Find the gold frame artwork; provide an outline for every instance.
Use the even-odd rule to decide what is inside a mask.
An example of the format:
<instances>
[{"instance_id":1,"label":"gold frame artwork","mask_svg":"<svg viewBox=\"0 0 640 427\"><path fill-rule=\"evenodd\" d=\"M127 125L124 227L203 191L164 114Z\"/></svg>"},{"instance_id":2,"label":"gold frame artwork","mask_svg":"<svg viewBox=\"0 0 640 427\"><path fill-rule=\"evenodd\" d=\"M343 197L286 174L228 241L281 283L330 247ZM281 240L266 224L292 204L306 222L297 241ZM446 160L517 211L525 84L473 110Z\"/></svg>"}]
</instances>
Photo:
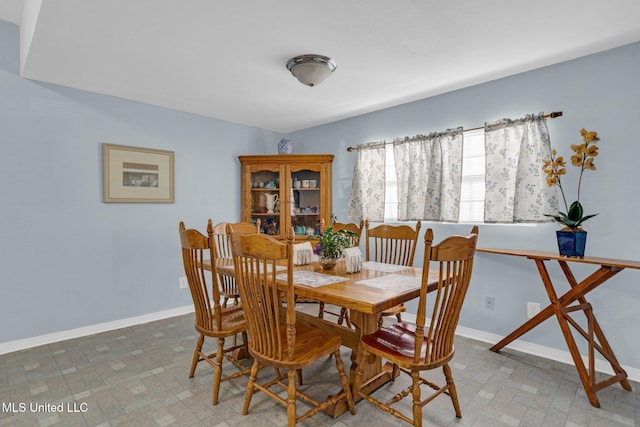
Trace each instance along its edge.
<instances>
[{"instance_id":1,"label":"gold frame artwork","mask_svg":"<svg viewBox=\"0 0 640 427\"><path fill-rule=\"evenodd\" d=\"M108 203L174 203L174 151L169 151L118 145L103 143L102 147L103 163L103 202Z\"/></svg>"}]
</instances>

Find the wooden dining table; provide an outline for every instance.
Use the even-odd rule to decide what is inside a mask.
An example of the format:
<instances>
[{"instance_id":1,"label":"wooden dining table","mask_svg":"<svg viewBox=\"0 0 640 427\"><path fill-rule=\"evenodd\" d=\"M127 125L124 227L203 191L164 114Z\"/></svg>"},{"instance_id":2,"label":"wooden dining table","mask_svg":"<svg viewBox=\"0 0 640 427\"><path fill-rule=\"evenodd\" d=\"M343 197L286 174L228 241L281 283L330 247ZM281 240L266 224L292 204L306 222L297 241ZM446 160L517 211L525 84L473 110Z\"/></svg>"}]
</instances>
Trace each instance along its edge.
<instances>
[{"instance_id":1,"label":"wooden dining table","mask_svg":"<svg viewBox=\"0 0 640 427\"><path fill-rule=\"evenodd\" d=\"M350 381L352 385L355 379L357 366L356 362L360 349L360 340L362 336L376 331L379 317L383 311L413 299L419 297L422 274L422 269L417 267L408 267L377 263L365 262L362 270L356 273L347 273L344 261L339 261L334 270L322 270L318 262L294 267L294 284L296 296L335 305L349 309L353 329L297 310L296 315L297 320L341 337L343 345L351 349ZM390 364L384 365L379 357L369 357L364 368L363 382L368 384L367 392L371 392L392 379L392 370ZM218 259L217 270L219 274L234 275L232 259ZM335 406L324 412L335 417L347 410L346 402L339 402ZM320 282L335 280L341 280L335 283L319 284L305 284L303 279L295 279L300 276L310 276ZM430 271L428 280L430 291L435 289L438 278L438 270ZM400 289L388 286L392 283L401 283ZM211 268L210 262L205 261L203 266L206 270Z\"/></svg>"},{"instance_id":2,"label":"wooden dining table","mask_svg":"<svg viewBox=\"0 0 640 427\"><path fill-rule=\"evenodd\" d=\"M581 258L564 257L556 253L532 250L477 248L478 252L522 257L532 260L535 264L549 299L549 305L489 349L496 352L554 315L561 329L589 401L595 407L601 407L596 392L618 382L624 390L631 391L631 386L627 378L627 374L621 366L597 320L592 305L586 300L586 295L625 269L640 269L640 261L636 261L586 256ZM553 282L547 268L547 262L556 261L564 274L569 286L568 290L561 294L557 284ZM600 353L612 367L613 375L596 382L595 352ZM577 265L598 266L594 272L579 282L576 278L569 264ZM577 332L576 336L584 338L588 345L588 366L584 363L572 330ZM587 326L583 327L573 316L580 313L584 314Z\"/></svg>"}]
</instances>

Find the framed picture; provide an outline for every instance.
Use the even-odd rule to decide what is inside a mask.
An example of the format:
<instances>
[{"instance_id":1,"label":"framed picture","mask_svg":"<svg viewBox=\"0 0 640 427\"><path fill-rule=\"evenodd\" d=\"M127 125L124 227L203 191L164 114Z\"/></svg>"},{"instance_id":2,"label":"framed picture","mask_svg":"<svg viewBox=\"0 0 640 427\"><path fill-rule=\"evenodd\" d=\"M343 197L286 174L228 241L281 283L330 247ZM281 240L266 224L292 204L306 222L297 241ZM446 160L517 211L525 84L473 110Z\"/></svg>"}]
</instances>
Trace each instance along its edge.
<instances>
[{"instance_id":1,"label":"framed picture","mask_svg":"<svg viewBox=\"0 0 640 427\"><path fill-rule=\"evenodd\" d=\"M102 152L103 158L103 201L117 203L174 203L174 152L144 148L118 145L104 143Z\"/></svg>"}]
</instances>

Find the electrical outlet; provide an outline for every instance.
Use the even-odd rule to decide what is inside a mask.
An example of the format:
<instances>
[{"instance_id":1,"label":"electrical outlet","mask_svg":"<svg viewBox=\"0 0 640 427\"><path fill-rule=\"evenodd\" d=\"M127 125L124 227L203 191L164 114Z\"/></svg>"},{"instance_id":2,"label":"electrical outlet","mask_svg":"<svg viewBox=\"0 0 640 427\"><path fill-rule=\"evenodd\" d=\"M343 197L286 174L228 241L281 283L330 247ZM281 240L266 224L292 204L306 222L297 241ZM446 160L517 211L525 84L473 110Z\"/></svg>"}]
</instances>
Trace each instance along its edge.
<instances>
[{"instance_id":1,"label":"electrical outlet","mask_svg":"<svg viewBox=\"0 0 640 427\"><path fill-rule=\"evenodd\" d=\"M180 277L179 280L179 289L186 289L188 286L188 282L186 277Z\"/></svg>"},{"instance_id":2,"label":"electrical outlet","mask_svg":"<svg viewBox=\"0 0 640 427\"><path fill-rule=\"evenodd\" d=\"M494 310L495 306L495 300L493 296L487 296L485 300L485 308L488 310Z\"/></svg>"},{"instance_id":3,"label":"electrical outlet","mask_svg":"<svg viewBox=\"0 0 640 427\"><path fill-rule=\"evenodd\" d=\"M527 316L529 319L533 317L539 313L540 311L540 305L539 303L531 302L527 302Z\"/></svg>"}]
</instances>

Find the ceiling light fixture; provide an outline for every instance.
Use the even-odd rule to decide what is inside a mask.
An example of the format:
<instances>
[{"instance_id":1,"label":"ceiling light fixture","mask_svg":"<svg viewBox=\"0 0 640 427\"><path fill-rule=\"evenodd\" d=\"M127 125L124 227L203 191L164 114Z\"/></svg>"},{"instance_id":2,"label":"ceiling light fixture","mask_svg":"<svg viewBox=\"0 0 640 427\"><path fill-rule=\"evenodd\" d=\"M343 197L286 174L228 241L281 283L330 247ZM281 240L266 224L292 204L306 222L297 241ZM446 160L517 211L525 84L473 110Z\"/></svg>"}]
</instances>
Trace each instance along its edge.
<instances>
[{"instance_id":1,"label":"ceiling light fixture","mask_svg":"<svg viewBox=\"0 0 640 427\"><path fill-rule=\"evenodd\" d=\"M304 54L289 59L286 66L289 71L302 83L312 87L317 85L324 81L336 68L336 62L327 56L312 54Z\"/></svg>"}]
</instances>

